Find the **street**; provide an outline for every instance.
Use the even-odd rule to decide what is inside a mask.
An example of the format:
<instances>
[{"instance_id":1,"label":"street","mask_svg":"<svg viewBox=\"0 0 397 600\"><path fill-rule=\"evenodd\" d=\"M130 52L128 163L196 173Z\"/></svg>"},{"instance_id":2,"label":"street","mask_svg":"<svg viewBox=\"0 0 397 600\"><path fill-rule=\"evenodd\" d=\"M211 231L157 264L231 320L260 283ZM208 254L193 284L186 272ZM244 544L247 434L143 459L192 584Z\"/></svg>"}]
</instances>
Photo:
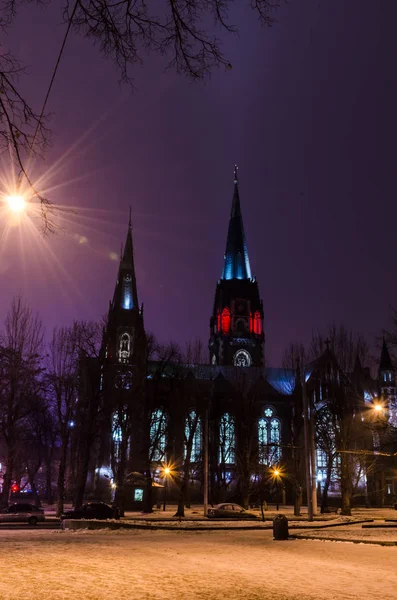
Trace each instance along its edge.
<instances>
[{"instance_id":1,"label":"street","mask_svg":"<svg viewBox=\"0 0 397 600\"><path fill-rule=\"evenodd\" d=\"M135 598L156 599L190 599L198 598L212 600L239 599L262 600L361 599L381 600L396 598L397 580L396 568L397 547L382 547L371 545L303 540L273 541L271 531L224 532L104 531L86 532L30 530L26 531L1 531L0 562L1 566L0 595L1 600L15 600L17 584L18 594L28 600L45 597L55 600L81 599L86 600L107 600L114 597L120 600Z\"/></svg>"}]
</instances>

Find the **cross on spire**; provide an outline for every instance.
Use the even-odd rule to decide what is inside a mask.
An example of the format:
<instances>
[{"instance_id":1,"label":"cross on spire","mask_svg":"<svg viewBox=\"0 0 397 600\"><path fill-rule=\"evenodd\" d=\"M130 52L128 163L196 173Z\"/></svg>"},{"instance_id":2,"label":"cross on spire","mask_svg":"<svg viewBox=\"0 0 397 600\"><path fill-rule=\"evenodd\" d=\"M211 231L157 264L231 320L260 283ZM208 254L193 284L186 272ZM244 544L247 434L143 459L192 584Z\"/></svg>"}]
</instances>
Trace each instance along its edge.
<instances>
[{"instance_id":1,"label":"cross on spire","mask_svg":"<svg viewBox=\"0 0 397 600\"><path fill-rule=\"evenodd\" d=\"M129 222L128 226L130 230L132 226L131 219L131 205L129 208Z\"/></svg>"},{"instance_id":2,"label":"cross on spire","mask_svg":"<svg viewBox=\"0 0 397 600\"><path fill-rule=\"evenodd\" d=\"M234 182L237 183L238 181L238 167L236 163L234 166Z\"/></svg>"}]
</instances>

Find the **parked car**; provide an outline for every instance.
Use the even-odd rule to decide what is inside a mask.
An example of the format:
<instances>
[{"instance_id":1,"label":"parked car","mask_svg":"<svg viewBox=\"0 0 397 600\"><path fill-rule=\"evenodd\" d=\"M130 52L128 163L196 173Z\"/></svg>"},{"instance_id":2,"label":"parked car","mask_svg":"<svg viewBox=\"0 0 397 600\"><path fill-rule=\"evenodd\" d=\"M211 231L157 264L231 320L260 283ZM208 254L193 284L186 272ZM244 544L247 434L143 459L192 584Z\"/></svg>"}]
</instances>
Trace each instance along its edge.
<instances>
[{"instance_id":1,"label":"parked car","mask_svg":"<svg viewBox=\"0 0 397 600\"><path fill-rule=\"evenodd\" d=\"M91 502L85 504L79 509L75 510L65 511L61 516L61 520L68 519L96 519L100 520L113 519L120 519L120 512L118 508L110 506L102 502Z\"/></svg>"},{"instance_id":2,"label":"parked car","mask_svg":"<svg viewBox=\"0 0 397 600\"><path fill-rule=\"evenodd\" d=\"M43 522L45 518L43 509L39 508L34 505L26 503L15 503L0 511L0 523L11 522L26 522L30 525L35 525L39 522Z\"/></svg>"},{"instance_id":3,"label":"parked car","mask_svg":"<svg viewBox=\"0 0 397 600\"><path fill-rule=\"evenodd\" d=\"M258 517L253 513L249 512L239 505L234 503L222 503L208 509L207 515L212 518L217 517L245 519L246 518L251 519L255 519Z\"/></svg>"}]
</instances>

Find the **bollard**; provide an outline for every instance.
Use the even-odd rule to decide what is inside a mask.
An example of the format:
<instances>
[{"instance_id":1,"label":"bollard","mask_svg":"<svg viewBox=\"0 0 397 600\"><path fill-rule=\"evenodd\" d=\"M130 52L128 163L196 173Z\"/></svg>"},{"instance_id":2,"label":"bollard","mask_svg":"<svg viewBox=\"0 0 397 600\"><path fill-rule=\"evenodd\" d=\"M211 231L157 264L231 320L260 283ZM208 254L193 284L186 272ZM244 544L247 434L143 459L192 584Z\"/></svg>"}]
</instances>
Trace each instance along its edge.
<instances>
[{"instance_id":1,"label":"bollard","mask_svg":"<svg viewBox=\"0 0 397 600\"><path fill-rule=\"evenodd\" d=\"M274 540L288 540L288 518L284 515L279 515L274 518L273 523L273 536Z\"/></svg>"}]
</instances>

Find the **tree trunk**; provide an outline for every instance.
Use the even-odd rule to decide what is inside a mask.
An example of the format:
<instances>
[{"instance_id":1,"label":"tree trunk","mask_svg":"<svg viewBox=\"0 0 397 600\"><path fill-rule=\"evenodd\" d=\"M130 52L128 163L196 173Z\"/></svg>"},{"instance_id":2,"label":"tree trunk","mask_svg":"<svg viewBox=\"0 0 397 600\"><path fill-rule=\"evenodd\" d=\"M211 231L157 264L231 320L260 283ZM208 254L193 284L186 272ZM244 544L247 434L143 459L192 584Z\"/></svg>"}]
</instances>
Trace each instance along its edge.
<instances>
[{"instance_id":1,"label":"tree trunk","mask_svg":"<svg viewBox=\"0 0 397 600\"><path fill-rule=\"evenodd\" d=\"M332 458L328 460L327 467L327 472L323 490L322 492L321 513L324 513L328 507L328 492L331 480L332 473L333 459L334 458Z\"/></svg>"},{"instance_id":2,"label":"tree trunk","mask_svg":"<svg viewBox=\"0 0 397 600\"><path fill-rule=\"evenodd\" d=\"M188 469L184 469L183 478L181 484L179 496L178 501L178 506L177 511L174 516L177 517L185 517L184 509L185 507L186 494L187 486L189 475L189 471Z\"/></svg>"},{"instance_id":3,"label":"tree trunk","mask_svg":"<svg viewBox=\"0 0 397 600\"><path fill-rule=\"evenodd\" d=\"M7 455L7 457L5 466L6 470L5 475L3 479L3 487L1 499L1 507L7 507L10 501L11 491L12 477L14 465L14 457L13 459L14 454L12 449L9 445Z\"/></svg>"},{"instance_id":4,"label":"tree trunk","mask_svg":"<svg viewBox=\"0 0 397 600\"><path fill-rule=\"evenodd\" d=\"M47 457L45 461L46 465L46 483L47 501L48 505L52 505L54 501L53 497L52 484L52 461L50 457Z\"/></svg>"},{"instance_id":5,"label":"tree trunk","mask_svg":"<svg viewBox=\"0 0 397 600\"><path fill-rule=\"evenodd\" d=\"M58 476L57 495L58 493L57 502L57 511L56 516L60 517L64 510L65 481L66 466L67 450L67 442L62 444L60 461L59 468Z\"/></svg>"},{"instance_id":6,"label":"tree trunk","mask_svg":"<svg viewBox=\"0 0 397 600\"><path fill-rule=\"evenodd\" d=\"M341 459L341 485L342 503L342 507L341 514L344 515L351 516L351 483L349 475L349 465L348 458L346 454L342 454Z\"/></svg>"},{"instance_id":7,"label":"tree trunk","mask_svg":"<svg viewBox=\"0 0 397 600\"><path fill-rule=\"evenodd\" d=\"M88 473L91 444L90 440L87 441L83 448L83 455L79 463L76 478L76 483L74 499L74 508L79 509L82 505L84 500L84 496Z\"/></svg>"},{"instance_id":8,"label":"tree trunk","mask_svg":"<svg viewBox=\"0 0 397 600\"><path fill-rule=\"evenodd\" d=\"M300 516L301 514L302 498L302 486L298 483L296 482L294 486L295 495L294 496L294 516Z\"/></svg>"}]
</instances>

